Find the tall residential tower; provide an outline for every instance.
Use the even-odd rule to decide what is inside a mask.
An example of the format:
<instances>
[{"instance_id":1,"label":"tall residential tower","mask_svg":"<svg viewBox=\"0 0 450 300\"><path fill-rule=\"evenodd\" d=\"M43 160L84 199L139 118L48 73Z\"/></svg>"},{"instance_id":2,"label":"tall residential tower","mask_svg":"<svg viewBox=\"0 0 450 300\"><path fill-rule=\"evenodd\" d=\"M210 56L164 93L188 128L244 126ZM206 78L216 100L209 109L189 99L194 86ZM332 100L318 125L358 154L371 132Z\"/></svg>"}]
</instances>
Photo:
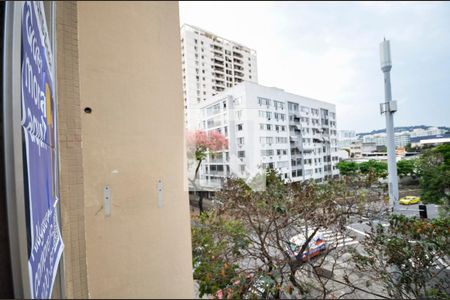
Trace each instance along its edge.
<instances>
[{"instance_id":1,"label":"tall residential tower","mask_svg":"<svg viewBox=\"0 0 450 300\"><path fill-rule=\"evenodd\" d=\"M182 73L183 75L183 88L185 108L185 120L186 124L189 128L193 128L197 127L198 105L220 92L241 82L248 81L257 83L257 70L256 51L240 44L218 36L197 27L185 24L181 28Z\"/></svg>"}]
</instances>

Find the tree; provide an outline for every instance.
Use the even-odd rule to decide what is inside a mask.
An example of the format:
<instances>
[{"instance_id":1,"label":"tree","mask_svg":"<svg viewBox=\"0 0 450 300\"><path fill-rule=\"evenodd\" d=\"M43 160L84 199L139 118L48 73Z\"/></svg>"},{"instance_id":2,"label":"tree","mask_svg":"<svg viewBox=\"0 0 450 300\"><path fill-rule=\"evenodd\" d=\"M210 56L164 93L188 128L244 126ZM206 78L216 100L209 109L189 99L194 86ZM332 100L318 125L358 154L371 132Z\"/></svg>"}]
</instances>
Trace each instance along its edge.
<instances>
[{"instance_id":1,"label":"tree","mask_svg":"<svg viewBox=\"0 0 450 300\"><path fill-rule=\"evenodd\" d=\"M216 152L223 150L228 147L228 142L225 136L217 131L213 131L207 132L200 130L195 131L187 133L187 144L188 156L193 156L197 163L194 174L193 178L189 179L195 190L194 191L195 197L198 189L197 181L200 168L203 161L209 153L213 156ZM200 194L199 201L199 207L201 213L203 210L203 196L204 195Z\"/></svg>"},{"instance_id":2,"label":"tree","mask_svg":"<svg viewBox=\"0 0 450 300\"><path fill-rule=\"evenodd\" d=\"M287 297L296 298L314 295L326 298L331 296L335 285L349 287L348 281L353 271L348 269L342 278L328 277L321 275L325 266L332 271L338 270L337 260L342 257L344 247L337 248L337 242L330 239L328 248L323 255L314 259L302 258L302 254L309 250L314 237L323 230L329 228L335 235L347 236L345 225L349 218L371 211L368 204L383 197L378 193L366 188L366 180L356 177L351 179L351 190L341 179L321 184L306 182L285 184L274 170L268 170L265 175L266 187L265 191L254 191L241 179L229 178L222 191L216 194L219 206L195 219L197 223L192 230L194 278L199 284L200 297L207 294L220 298L246 298L251 297L274 298ZM290 238L298 235L304 239L294 254Z\"/></svg>"},{"instance_id":3,"label":"tree","mask_svg":"<svg viewBox=\"0 0 450 300\"><path fill-rule=\"evenodd\" d=\"M449 289L449 278L445 268L439 263L450 255L450 238L448 232L450 225L450 217L446 217L430 221L422 219L410 218L400 215L392 215L388 227L372 224L372 232L362 241L363 251L354 251L353 255L356 261L356 266L360 271L370 275L372 282L381 282L390 298L401 299L414 299L427 297L450 298Z\"/></svg>"},{"instance_id":4,"label":"tree","mask_svg":"<svg viewBox=\"0 0 450 300\"><path fill-rule=\"evenodd\" d=\"M420 185L422 189L421 198L424 203L432 203L449 205L450 195L450 144L444 144L424 152L421 157L419 162L420 180Z\"/></svg>"},{"instance_id":5,"label":"tree","mask_svg":"<svg viewBox=\"0 0 450 300\"><path fill-rule=\"evenodd\" d=\"M410 176L414 178L416 178L418 174L418 163L417 159L410 159L408 160L401 160L397 162L397 172L400 177Z\"/></svg>"},{"instance_id":6,"label":"tree","mask_svg":"<svg viewBox=\"0 0 450 300\"><path fill-rule=\"evenodd\" d=\"M336 165L339 170L341 175L348 176L353 176L353 177L362 175L366 177L367 181L366 181L368 185L372 185L373 183L377 182L379 178L385 178L387 175L387 163L381 162L374 160L368 160L370 161L359 163L348 161L341 161Z\"/></svg>"},{"instance_id":7,"label":"tree","mask_svg":"<svg viewBox=\"0 0 450 300\"><path fill-rule=\"evenodd\" d=\"M368 176L369 178L368 182L374 182L379 178L385 178L387 175L387 168L388 170L387 163L374 160L368 160L370 161L360 163L359 165L359 169L361 173Z\"/></svg>"},{"instance_id":8,"label":"tree","mask_svg":"<svg viewBox=\"0 0 450 300\"><path fill-rule=\"evenodd\" d=\"M359 169L358 167L358 163L350 161L341 161L336 164L337 168L338 168L341 175L349 176L350 175L356 175Z\"/></svg>"}]
</instances>

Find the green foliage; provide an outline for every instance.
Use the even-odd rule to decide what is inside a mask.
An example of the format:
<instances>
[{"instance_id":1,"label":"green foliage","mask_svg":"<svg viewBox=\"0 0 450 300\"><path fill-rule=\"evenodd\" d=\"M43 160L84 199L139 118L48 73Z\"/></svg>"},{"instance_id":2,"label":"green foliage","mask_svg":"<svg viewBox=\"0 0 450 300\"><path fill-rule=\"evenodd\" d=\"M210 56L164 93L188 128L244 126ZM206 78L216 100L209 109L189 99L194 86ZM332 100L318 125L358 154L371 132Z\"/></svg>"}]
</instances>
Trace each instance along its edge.
<instances>
[{"instance_id":1,"label":"green foliage","mask_svg":"<svg viewBox=\"0 0 450 300\"><path fill-rule=\"evenodd\" d=\"M237 220L228 220L219 216L214 212L205 212L200 215L197 226L193 226L192 231L194 279L199 280L200 284L199 291L201 297L206 294L210 294L215 295L218 291L227 287L238 275L236 272L238 265L234 262L241 257L241 250L248 245L248 241L245 237L245 228ZM226 239L218 238L226 236Z\"/></svg>"},{"instance_id":2,"label":"green foliage","mask_svg":"<svg viewBox=\"0 0 450 300\"><path fill-rule=\"evenodd\" d=\"M390 219L390 227L384 228L380 225L373 228L371 233L362 244L367 255L363 255L355 251L354 256L357 262L357 267L364 272L370 272L376 275L386 288L391 298L418 298L432 295L436 290L442 290L446 283L444 279L437 277L435 268L439 260L446 256L450 255L450 218L446 217L429 221L421 219L409 218L402 215L393 215Z\"/></svg>"},{"instance_id":3,"label":"green foliage","mask_svg":"<svg viewBox=\"0 0 450 300\"><path fill-rule=\"evenodd\" d=\"M350 175L355 175L357 174L359 169L358 164L358 163L350 161L340 161L342 162L338 162L337 165L336 165L339 170L341 175L349 176Z\"/></svg>"},{"instance_id":4,"label":"green foliage","mask_svg":"<svg viewBox=\"0 0 450 300\"><path fill-rule=\"evenodd\" d=\"M370 161L360 163L359 165L359 169L362 174L372 175L379 178L385 178L387 175L387 164L384 162L382 162L374 160L368 160Z\"/></svg>"},{"instance_id":5,"label":"green foliage","mask_svg":"<svg viewBox=\"0 0 450 300\"><path fill-rule=\"evenodd\" d=\"M349 161L342 161L337 164L337 168L339 169L341 175L348 176L354 176L361 175L365 176L370 184L374 183L377 179L381 178L385 178L387 175L387 165L386 163L374 160L368 160L370 161L360 163Z\"/></svg>"},{"instance_id":6,"label":"green foliage","mask_svg":"<svg viewBox=\"0 0 450 300\"><path fill-rule=\"evenodd\" d=\"M397 162L397 172L400 177L410 176L415 178L418 174L418 160L416 159L411 159L407 160L401 160Z\"/></svg>"},{"instance_id":7,"label":"green foliage","mask_svg":"<svg viewBox=\"0 0 450 300\"><path fill-rule=\"evenodd\" d=\"M420 159L419 165L420 173L420 183L422 190L421 198L424 203L434 203L438 204L449 205L450 195L450 144L444 144L429 150L425 151Z\"/></svg>"}]
</instances>

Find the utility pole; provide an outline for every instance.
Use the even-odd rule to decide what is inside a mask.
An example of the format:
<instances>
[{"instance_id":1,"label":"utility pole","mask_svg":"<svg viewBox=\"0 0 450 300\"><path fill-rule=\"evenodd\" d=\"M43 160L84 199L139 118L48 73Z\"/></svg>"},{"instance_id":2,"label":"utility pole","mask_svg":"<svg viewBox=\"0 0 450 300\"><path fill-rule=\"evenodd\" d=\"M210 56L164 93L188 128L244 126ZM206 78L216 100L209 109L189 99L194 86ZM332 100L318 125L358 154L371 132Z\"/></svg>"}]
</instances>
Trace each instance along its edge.
<instances>
[{"instance_id":1,"label":"utility pole","mask_svg":"<svg viewBox=\"0 0 450 300\"><path fill-rule=\"evenodd\" d=\"M384 75L385 102L380 105L381 114L385 113L386 121L386 137L388 157L388 176L389 198L389 204L392 211L398 210L399 200L397 169L396 161L394 128L393 115L396 110L397 112L397 102L392 100L390 76L390 71L392 67L390 48L390 41L385 39L380 45L380 55L381 69Z\"/></svg>"}]
</instances>

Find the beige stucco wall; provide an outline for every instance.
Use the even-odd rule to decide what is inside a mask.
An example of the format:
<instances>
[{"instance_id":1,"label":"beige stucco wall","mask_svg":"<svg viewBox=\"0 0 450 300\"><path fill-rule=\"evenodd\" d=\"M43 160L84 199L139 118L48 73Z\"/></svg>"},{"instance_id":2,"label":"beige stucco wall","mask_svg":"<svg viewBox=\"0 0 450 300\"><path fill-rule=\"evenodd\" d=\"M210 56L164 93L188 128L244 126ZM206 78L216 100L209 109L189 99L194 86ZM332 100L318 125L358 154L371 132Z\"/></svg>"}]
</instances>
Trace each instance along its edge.
<instances>
[{"instance_id":1,"label":"beige stucco wall","mask_svg":"<svg viewBox=\"0 0 450 300\"><path fill-rule=\"evenodd\" d=\"M178 2L78 2L78 25L81 110L90 106L92 114L82 113L81 120L82 153L83 157L88 286L91 298L193 298L193 288L188 197L183 185L183 108L178 6ZM104 185L110 185L112 202L112 215L106 218L102 209ZM158 208L157 189L157 180L163 180L163 206Z\"/></svg>"}]
</instances>

